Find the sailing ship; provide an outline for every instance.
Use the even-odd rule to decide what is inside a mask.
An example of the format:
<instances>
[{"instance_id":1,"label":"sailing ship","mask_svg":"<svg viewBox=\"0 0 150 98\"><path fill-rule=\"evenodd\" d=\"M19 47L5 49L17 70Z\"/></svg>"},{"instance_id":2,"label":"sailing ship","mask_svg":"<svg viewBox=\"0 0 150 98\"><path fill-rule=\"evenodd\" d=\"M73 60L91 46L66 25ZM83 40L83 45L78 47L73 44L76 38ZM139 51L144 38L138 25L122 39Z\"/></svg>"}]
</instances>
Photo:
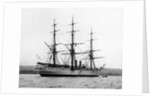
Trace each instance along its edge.
<instances>
[{"instance_id":1,"label":"sailing ship","mask_svg":"<svg viewBox=\"0 0 150 98\"><path fill-rule=\"evenodd\" d=\"M56 42L56 34L59 30L56 29L57 24L56 23L54 18L53 28L53 32L52 30L53 36L53 45L48 45L45 41L46 46L48 47L50 52L51 52L51 57L50 55L49 59L52 59L53 62L52 63L48 62L37 62L37 65L41 67L38 67L38 73L42 76L52 76L59 77L63 76L67 77L97 77L99 76L99 72L104 68L104 66L99 68L99 69L95 67L94 59L103 58L101 57L94 57L94 53L92 53L98 50L93 50L93 32L91 28L90 37L90 49L89 51L81 52L76 52L75 50L75 46L84 43L75 43L74 36L75 38L75 32L77 32L78 31L74 29L75 23L73 18L72 17L71 29L72 29L70 33L71 33L71 42L70 44L63 44L68 48L69 52L70 53L61 53L64 55L70 55L71 57L71 64L59 64L55 61L59 60L57 58L58 53L60 52L62 52L57 50L57 46L60 45L60 44ZM90 67L88 67L84 64L82 64L82 60L79 61L79 65L78 62L76 59L76 55L80 54L82 55L87 53L88 54L88 58L90 63L87 65L90 65ZM68 45L71 47L69 49L67 46Z\"/></svg>"}]
</instances>

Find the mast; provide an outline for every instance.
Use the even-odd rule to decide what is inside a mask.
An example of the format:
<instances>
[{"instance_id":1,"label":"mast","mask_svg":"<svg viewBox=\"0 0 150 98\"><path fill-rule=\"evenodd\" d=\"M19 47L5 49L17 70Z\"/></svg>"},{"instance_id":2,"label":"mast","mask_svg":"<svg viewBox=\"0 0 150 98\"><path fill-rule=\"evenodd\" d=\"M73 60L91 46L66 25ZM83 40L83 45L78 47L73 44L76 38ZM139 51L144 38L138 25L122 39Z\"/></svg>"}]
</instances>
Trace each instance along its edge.
<instances>
[{"instance_id":1,"label":"mast","mask_svg":"<svg viewBox=\"0 0 150 98\"><path fill-rule=\"evenodd\" d=\"M99 59L104 57L94 57L94 52L99 51L100 50L94 50L93 47L93 41L94 41L93 37L94 31L93 33L92 29L91 27L90 38L90 45L89 56L90 64L90 68L91 70L96 68L95 65L94 59Z\"/></svg>"},{"instance_id":2,"label":"mast","mask_svg":"<svg viewBox=\"0 0 150 98\"><path fill-rule=\"evenodd\" d=\"M53 34L53 64L56 65L56 31L57 33L56 29L56 25L55 20L54 18L53 31L54 29Z\"/></svg>"},{"instance_id":3,"label":"mast","mask_svg":"<svg viewBox=\"0 0 150 98\"><path fill-rule=\"evenodd\" d=\"M75 51L75 47L80 44L84 44L82 43L75 43L75 38L74 40L75 34L74 36L75 32L78 32L80 30L75 30L75 27L74 29L76 22L75 24L74 19L72 16L72 21L70 25L71 25L71 33L70 31L71 35L71 43L69 44L64 44L66 45L70 45L70 48L67 47L67 49L68 49L70 53L63 53L65 54L69 55L68 54L71 56L71 70L74 70L76 58L75 55L78 54L83 54L83 52L77 52Z\"/></svg>"},{"instance_id":4,"label":"mast","mask_svg":"<svg viewBox=\"0 0 150 98\"><path fill-rule=\"evenodd\" d=\"M56 45L58 45L56 42L56 33L60 30L56 30L56 27L57 25L54 18L53 22L53 26L52 24L53 28L53 31L50 33L53 33L53 42L52 47L49 47L49 46L45 41L46 45L47 45L52 53L53 61L53 65L55 66L56 65L57 55L58 51L57 50Z\"/></svg>"},{"instance_id":5,"label":"mast","mask_svg":"<svg viewBox=\"0 0 150 98\"><path fill-rule=\"evenodd\" d=\"M75 25L73 17L72 16L72 21L71 26L72 30L71 31L71 48L70 52L71 56L71 68L73 68L75 59L75 55L74 42L74 32L75 34L74 25Z\"/></svg>"},{"instance_id":6,"label":"mast","mask_svg":"<svg viewBox=\"0 0 150 98\"><path fill-rule=\"evenodd\" d=\"M88 52L90 52L89 56L90 62L90 68L93 69L92 67L94 66L91 65L95 65L94 64L93 51L93 32L91 27L91 31L90 36L91 36L90 41L90 51ZM95 66L93 67L95 68Z\"/></svg>"}]
</instances>

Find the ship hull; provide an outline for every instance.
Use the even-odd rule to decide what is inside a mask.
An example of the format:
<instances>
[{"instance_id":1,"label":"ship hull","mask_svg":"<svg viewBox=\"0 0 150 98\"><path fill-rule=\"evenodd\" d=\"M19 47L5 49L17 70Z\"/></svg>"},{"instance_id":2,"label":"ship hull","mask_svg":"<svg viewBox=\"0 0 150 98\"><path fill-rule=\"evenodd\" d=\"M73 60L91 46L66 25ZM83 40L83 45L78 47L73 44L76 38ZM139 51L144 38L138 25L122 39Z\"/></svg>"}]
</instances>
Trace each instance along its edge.
<instances>
[{"instance_id":1,"label":"ship hull","mask_svg":"<svg viewBox=\"0 0 150 98\"><path fill-rule=\"evenodd\" d=\"M96 70L87 70L85 69L81 70L83 69L71 70L68 68L44 68L46 69L41 69L39 72L40 75L42 76L49 77L47 76L52 77L98 77L99 75L98 71Z\"/></svg>"}]
</instances>

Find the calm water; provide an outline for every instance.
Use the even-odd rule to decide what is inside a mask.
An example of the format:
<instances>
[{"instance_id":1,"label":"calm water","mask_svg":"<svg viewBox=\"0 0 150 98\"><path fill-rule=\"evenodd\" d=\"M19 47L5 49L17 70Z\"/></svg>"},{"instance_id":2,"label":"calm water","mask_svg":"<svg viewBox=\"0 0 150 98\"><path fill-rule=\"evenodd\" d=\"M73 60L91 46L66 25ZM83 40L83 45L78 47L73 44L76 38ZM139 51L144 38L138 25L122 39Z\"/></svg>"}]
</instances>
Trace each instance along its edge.
<instances>
[{"instance_id":1,"label":"calm water","mask_svg":"<svg viewBox=\"0 0 150 98\"><path fill-rule=\"evenodd\" d=\"M20 74L19 79L19 87L36 88L108 88L121 89L122 87L122 77L120 76L116 76L100 77L41 77L40 75L36 74Z\"/></svg>"}]
</instances>

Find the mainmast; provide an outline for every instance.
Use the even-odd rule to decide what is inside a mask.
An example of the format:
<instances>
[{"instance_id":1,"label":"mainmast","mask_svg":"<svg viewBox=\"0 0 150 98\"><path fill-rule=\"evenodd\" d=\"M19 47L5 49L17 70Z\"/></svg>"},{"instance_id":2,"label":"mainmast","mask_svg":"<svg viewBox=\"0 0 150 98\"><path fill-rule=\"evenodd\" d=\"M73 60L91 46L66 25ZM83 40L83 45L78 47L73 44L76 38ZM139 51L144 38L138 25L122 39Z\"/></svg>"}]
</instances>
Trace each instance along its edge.
<instances>
[{"instance_id":1,"label":"mainmast","mask_svg":"<svg viewBox=\"0 0 150 98\"><path fill-rule=\"evenodd\" d=\"M70 44L66 44L64 45L69 45L72 47L70 48L66 47L68 48L70 53L69 54L71 57L71 70L74 70L76 58L76 56L74 55L79 54L83 54L83 52L76 52L75 49L76 45L82 44L84 43L75 43L75 38L74 40L75 35L74 37L75 32L77 32L79 31L74 29L76 28L74 28L76 23L75 24L74 19L72 16L72 23L70 24L71 26L71 43ZM64 53L67 54L69 53Z\"/></svg>"},{"instance_id":2,"label":"mainmast","mask_svg":"<svg viewBox=\"0 0 150 98\"><path fill-rule=\"evenodd\" d=\"M74 28L75 23L73 18L72 16L72 20L71 27L72 27L71 34L71 48L70 52L71 58L71 68L73 68L75 60L75 52L74 45L75 47L74 39L74 35L75 31Z\"/></svg>"}]
</instances>

